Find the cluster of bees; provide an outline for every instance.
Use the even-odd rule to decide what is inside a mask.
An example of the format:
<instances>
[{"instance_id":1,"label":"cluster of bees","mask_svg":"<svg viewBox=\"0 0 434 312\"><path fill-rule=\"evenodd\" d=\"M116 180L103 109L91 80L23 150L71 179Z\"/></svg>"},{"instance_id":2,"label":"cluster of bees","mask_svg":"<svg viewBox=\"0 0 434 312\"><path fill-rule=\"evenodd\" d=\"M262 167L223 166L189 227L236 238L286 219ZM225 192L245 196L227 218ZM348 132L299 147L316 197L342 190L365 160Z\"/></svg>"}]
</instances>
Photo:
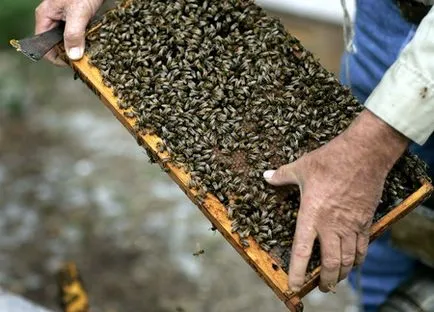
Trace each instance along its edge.
<instances>
[{"instance_id":1,"label":"cluster of bees","mask_svg":"<svg viewBox=\"0 0 434 312\"><path fill-rule=\"evenodd\" d=\"M300 193L296 187L277 188L267 185L262 176L263 172L293 161L308 152L325 144L345 130L363 108L338 81L333 74L327 72L309 52L305 50L298 40L286 32L278 20L268 16L250 0L132 0L127 7L120 6L106 15L99 30L89 35L90 63L99 69L107 86L112 88L127 116L136 119L136 132L155 134L164 140L159 149L169 153L171 163L185 168L191 175L190 187L197 190L199 201L208 191L216 196L227 208L233 231L238 233L244 246L248 246L247 236L252 236L262 248L280 259L281 267L286 268L295 228ZM388 177L381 203L377 211L376 220L420 186L420 178L425 176L425 164L407 152L397 163ZM317 245L310 268L318 266L319 253Z\"/></svg>"}]
</instances>

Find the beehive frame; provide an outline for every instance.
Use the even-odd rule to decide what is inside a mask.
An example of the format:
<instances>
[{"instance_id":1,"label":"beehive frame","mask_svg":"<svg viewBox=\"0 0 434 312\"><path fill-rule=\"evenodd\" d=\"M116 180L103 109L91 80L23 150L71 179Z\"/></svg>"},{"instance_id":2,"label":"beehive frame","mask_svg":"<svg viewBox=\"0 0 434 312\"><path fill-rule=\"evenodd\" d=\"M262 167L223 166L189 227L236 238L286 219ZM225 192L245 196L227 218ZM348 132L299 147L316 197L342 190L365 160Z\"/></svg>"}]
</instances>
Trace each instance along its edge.
<instances>
[{"instance_id":1,"label":"beehive frame","mask_svg":"<svg viewBox=\"0 0 434 312\"><path fill-rule=\"evenodd\" d=\"M170 163L163 161L168 156L166 152L160 152L157 146L162 140L156 135L145 135L137 134L134 129L135 120L124 115L125 110L119 109L118 100L112 90L104 85L102 76L97 68L89 64L89 59L86 55L79 61L69 61L65 56L63 47L58 45L58 51L81 79L99 98L129 132L136 138L138 143L152 153L154 159L158 162L185 193L199 208L215 227L267 284L285 304L290 311L303 311L303 305L300 299L318 285L320 270L319 266L312 272L311 277L303 286L299 292L295 293L291 292L288 287L288 276L270 255L266 252L249 236L248 240L250 247L246 248L241 245L237 234L231 232L231 222L228 218L225 206L212 194L208 194L203 202L199 203L196 198L196 191L189 188L189 174ZM422 186L372 226L370 232L371 241L380 235L395 222L410 212L431 194L433 187L428 181L422 181ZM90 32L96 30L100 25L96 25Z\"/></svg>"}]
</instances>

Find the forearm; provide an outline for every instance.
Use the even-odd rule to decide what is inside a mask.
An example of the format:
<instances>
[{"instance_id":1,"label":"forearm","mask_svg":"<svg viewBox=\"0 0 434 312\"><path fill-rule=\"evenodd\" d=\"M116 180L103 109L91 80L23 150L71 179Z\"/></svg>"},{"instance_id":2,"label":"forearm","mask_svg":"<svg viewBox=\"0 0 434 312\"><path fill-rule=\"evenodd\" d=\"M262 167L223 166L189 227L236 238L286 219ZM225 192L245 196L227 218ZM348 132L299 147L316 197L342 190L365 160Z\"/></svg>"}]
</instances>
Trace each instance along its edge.
<instances>
[{"instance_id":1,"label":"forearm","mask_svg":"<svg viewBox=\"0 0 434 312\"><path fill-rule=\"evenodd\" d=\"M343 134L343 139L356 149L370 164L366 164L376 168L380 167L385 169L386 171L390 170L393 165L399 157L403 154L409 143L409 139L369 111L365 109L355 120L352 124Z\"/></svg>"}]
</instances>

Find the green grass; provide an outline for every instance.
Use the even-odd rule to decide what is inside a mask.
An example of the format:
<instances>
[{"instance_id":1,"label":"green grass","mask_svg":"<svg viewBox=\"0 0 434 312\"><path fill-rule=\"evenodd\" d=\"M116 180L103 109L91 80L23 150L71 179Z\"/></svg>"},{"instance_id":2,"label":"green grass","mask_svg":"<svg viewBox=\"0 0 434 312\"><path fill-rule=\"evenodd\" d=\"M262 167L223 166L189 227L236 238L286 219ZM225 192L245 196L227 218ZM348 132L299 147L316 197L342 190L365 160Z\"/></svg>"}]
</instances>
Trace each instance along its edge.
<instances>
[{"instance_id":1,"label":"green grass","mask_svg":"<svg viewBox=\"0 0 434 312\"><path fill-rule=\"evenodd\" d=\"M38 4L38 1L18 0L0 0L0 50L9 47L9 39L18 39L33 34L34 20L34 10Z\"/></svg>"},{"instance_id":2,"label":"green grass","mask_svg":"<svg viewBox=\"0 0 434 312\"><path fill-rule=\"evenodd\" d=\"M26 93L22 91L23 85L22 77L18 73L14 72L7 75L0 75L0 98L2 99L0 102L0 117L16 118L20 118L23 114L25 109L25 101Z\"/></svg>"}]
</instances>

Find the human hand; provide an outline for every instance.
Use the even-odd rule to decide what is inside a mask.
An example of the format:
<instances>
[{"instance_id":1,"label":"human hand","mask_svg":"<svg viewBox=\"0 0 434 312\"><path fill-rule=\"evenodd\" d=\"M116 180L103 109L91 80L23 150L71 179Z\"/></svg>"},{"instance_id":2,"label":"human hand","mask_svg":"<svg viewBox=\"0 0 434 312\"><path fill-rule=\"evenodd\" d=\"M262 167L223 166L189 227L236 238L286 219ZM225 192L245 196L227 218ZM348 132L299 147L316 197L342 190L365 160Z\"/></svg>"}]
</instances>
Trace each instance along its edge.
<instances>
[{"instance_id":1,"label":"human hand","mask_svg":"<svg viewBox=\"0 0 434 312\"><path fill-rule=\"evenodd\" d=\"M43 0L35 11L35 35L49 30L55 27L61 21L65 21L64 40L65 49L70 60L78 60L82 58L84 52L85 42L85 32L87 24L102 4L104 0ZM65 64L58 56L54 50L50 50L45 56L46 59L56 65L60 66Z\"/></svg>"},{"instance_id":2,"label":"human hand","mask_svg":"<svg viewBox=\"0 0 434 312\"><path fill-rule=\"evenodd\" d=\"M362 263L366 254L369 241L369 230L375 210L379 203L386 177L395 162L405 150L408 144L408 140L366 109L358 117L349 128L327 144L303 156L294 162L283 166L274 171L265 171L264 176L268 183L274 185L299 184L301 195L300 205L290 262L289 277L290 288L294 291L298 291L305 281L305 275L315 239L319 239L321 250L320 290L324 292L334 289L337 282L345 278L353 266Z\"/></svg>"}]
</instances>

